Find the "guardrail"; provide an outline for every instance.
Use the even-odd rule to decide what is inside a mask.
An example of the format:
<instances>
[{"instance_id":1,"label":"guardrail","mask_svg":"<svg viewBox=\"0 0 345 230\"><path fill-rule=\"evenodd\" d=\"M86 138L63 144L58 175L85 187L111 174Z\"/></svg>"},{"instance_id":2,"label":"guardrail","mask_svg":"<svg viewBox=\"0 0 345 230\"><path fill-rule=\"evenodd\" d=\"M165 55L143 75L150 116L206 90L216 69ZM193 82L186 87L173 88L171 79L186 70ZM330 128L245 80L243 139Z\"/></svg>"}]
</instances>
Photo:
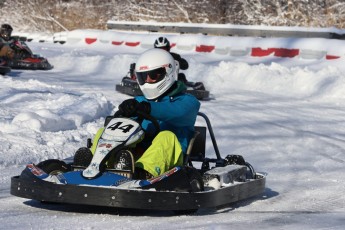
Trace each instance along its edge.
<instances>
[{"instance_id":1,"label":"guardrail","mask_svg":"<svg viewBox=\"0 0 345 230\"><path fill-rule=\"evenodd\" d=\"M107 21L107 29L134 31L141 31L158 32L175 33L186 34L184 33L196 34L200 33L206 35L208 34L226 36L234 36L257 37L285 37L308 38L318 38L341 39L345 39L345 30L341 30L334 28L318 28L296 27L290 27L252 26L221 24L204 24L182 23L161 23L152 25L148 22L137 22L115 21Z\"/></svg>"}]
</instances>

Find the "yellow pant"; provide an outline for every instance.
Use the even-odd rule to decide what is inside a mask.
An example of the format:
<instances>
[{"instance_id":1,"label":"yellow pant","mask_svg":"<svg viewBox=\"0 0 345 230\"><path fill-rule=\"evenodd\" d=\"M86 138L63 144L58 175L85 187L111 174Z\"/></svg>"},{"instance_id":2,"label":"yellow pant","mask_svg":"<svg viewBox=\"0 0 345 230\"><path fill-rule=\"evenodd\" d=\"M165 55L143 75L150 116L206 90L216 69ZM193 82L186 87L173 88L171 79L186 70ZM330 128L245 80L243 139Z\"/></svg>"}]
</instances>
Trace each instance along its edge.
<instances>
[{"instance_id":1,"label":"yellow pant","mask_svg":"<svg viewBox=\"0 0 345 230\"><path fill-rule=\"evenodd\" d=\"M162 131L153 140L151 145L135 163L135 167L139 167L147 171L154 176L157 176L162 174L176 166L183 166L183 155L182 148L176 136L173 132L169 131ZM94 154L99 140L105 128L100 128L94 137L93 144L90 151ZM108 159L107 165L114 165L114 156Z\"/></svg>"},{"instance_id":2,"label":"yellow pant","mask_svg":"<svg viewBox=\"0 0 345 230\"><path fill-rule=\"evenodd\" d=\"M134 166L142 168L147 171L154 176L160 175L176 166L183 166L183 154L181 146L176 136L173 132L169 131L162 131L156 136L152 142L152 144L136 162Z\"/></svg>"}]
</instances>

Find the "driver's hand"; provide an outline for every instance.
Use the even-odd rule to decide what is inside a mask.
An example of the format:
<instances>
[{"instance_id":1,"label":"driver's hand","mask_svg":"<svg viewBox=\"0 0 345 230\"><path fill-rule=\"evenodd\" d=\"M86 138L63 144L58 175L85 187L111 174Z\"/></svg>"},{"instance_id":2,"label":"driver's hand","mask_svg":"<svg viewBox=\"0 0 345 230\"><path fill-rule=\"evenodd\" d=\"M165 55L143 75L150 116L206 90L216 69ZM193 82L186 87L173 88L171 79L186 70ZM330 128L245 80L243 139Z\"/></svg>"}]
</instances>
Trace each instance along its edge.
<instances>
[{"instance_id":1,"label":"driver's hand","mask_svg":"<svg viewBox=\"0 0 345 230\"><path fill-rule=\"evenodd\" d=\"M143 101L144 102L140 102L137 106L137 110L135 111L140 112L141 112L145 114L148 114L149 115L151 111L151 107L150 103Z\"/></svg>"},{"instance_id":2,"label":"driver's hand","mask_svg":"<svg viewBox=\"0 0 345 230\"><path fill-rule=\"evenodd\" d=\"M137 100L133 99L128 99L124 101L119 105L119 110L121 114L125 117L130 117L137 116L137 112L140 111L146 114L150 114L151 108L150 104L147 102L140 102L140 104Z\"/></svg>"},{"instance_id":3,"label":"driver's hand","mask_svg":"<svg viewBox=\"0 0 345 230\"><path fill-rule=\"evenodd\" d=\"M121 114L125 117L130 117L135 116L136 110L139 103L137 100L133 99L128 99L124 101L119 105L119 110Z\"/></svg>"}]
</instances>

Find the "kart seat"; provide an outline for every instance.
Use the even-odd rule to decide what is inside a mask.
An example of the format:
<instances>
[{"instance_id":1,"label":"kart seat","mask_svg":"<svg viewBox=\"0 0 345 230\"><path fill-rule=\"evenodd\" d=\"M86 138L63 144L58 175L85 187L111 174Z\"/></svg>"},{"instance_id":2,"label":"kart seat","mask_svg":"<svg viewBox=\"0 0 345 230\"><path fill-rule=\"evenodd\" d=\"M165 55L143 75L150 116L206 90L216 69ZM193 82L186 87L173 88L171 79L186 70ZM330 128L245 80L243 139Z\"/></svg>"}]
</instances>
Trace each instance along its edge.
<instances>
[{"instance_id":1,"label":"kart seat","mask_svg":"<svg viewBox=\"0 0 345 230\"><path fill-rule=\"evenodd\" d=\"M192 161L196 161L203 162L203 161L205 157L206 134L206 127L200 126L195 126L195 130L193 138L190 140L185 157L184 162L185 165Z\"/></svg>"}]
</instances>

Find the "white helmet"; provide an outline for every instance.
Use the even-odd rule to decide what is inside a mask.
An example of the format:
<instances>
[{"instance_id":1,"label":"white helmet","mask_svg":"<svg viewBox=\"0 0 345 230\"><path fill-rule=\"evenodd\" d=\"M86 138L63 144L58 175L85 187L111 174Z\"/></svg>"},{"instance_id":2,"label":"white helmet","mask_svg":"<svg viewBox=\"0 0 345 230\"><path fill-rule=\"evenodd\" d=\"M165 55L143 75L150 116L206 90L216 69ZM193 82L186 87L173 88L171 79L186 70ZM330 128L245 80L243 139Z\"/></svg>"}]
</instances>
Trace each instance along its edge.
<instances>
[{"instance_id":1,"label":"white helmet","mask_svg":"<svg viewBox=\"0 0 345 230\"><path fill-rule=\"evenodd\" d=\"M162 49L150 49L142 54L137 61L135 70L137 81L141 90L146 98L150 100L157 98L167 91L177 80L178 72L177 63L171 55L170 53Z\"/></svg>"}]
</instances>

